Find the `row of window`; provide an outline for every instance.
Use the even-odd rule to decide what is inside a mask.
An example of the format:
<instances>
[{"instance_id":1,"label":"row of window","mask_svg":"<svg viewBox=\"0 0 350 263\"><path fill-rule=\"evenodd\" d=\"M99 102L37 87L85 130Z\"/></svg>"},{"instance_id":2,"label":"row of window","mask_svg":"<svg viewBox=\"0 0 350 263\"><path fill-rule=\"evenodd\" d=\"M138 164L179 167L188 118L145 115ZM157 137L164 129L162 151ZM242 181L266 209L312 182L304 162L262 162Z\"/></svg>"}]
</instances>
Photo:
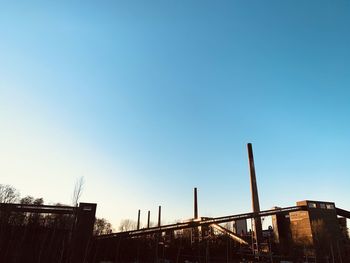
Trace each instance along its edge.
<instances>
[{"instance_id":1,"label":"row of window","mask_svg":"<svg viewBox=\"0 0 350 263\"><path fill-rule=\"evenodd\" d=\"M316 208L318 207L322 209L335 209L335 208L334 204L324 203L318 203L318 204L313 202L309 202L311 203L308 203L308 206L311 208Z\"/></svg>"}]
</instances>

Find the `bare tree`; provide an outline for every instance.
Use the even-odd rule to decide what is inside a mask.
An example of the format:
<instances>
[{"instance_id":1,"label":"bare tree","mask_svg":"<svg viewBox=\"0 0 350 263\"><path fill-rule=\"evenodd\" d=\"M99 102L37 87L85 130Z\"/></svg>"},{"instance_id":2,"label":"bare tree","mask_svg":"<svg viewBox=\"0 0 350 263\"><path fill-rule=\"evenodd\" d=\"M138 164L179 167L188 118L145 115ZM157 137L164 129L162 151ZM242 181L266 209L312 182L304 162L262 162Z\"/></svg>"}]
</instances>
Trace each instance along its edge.
<instances>
[{"instance_id":1,"label":"bare tree","mask_svg":"<svg viewBox=\"0 0 350 263\"><path fill-rule=\"evenodd\" d=\"M34 205L43 205L44 203L44 199L42 198L36 198L33 202Z\"/></svg>"},{"instance_id":2,"label":"bare tree","mask_svg":"<svg viewBox=\"0 0 350 263\"><path fill-rule=\"evenodd\" d=\"M120 224L119 229L120 231L124 231L135 230L137 226L137 223L133 220L127 219L123 219Z\"/></svg>"},{"instance_id":3,"label":"bare tree","mask_svg":"<svg viewBox=\"0 0 350 263\"><path fill-rule=\"evenodd\" d=\"M34 197L28 195L20 199L20 203L23 204L33 204L34 200Z\"/></svg>"},{"instance_id":4,"label":"bare tree","mask_svg":"<svg viewBox=\"0 0 350 263\"><path fill-rule=\"evenodd\" d=\"M84 183L84 177L81 177L76 181L72 198L72 203L74 206L78 206L79 201L83 191Z\"/></svg>"},{"instance_id":5,"label":"bare tree","mask_svg":"<svg viewBox=\"0 0 350 263\"><path fill-rule=\"evenodd\" d=\"M102 218L96 218L93 231L93 234L96 235L110 234L113 231L111 223L109 223L106 219Z\"/></svg>"},{"instance_id":6,"label":"bare tree","mask_svg":"<svg viewBox=\"0 0 350 263\"><path fill-rule=\"evenodd\" d=\"M13 187L9 185L4 185L0 184L0 203L14 203L18 201L20 196L18 191Z\"/></svg>"}]
</instances>

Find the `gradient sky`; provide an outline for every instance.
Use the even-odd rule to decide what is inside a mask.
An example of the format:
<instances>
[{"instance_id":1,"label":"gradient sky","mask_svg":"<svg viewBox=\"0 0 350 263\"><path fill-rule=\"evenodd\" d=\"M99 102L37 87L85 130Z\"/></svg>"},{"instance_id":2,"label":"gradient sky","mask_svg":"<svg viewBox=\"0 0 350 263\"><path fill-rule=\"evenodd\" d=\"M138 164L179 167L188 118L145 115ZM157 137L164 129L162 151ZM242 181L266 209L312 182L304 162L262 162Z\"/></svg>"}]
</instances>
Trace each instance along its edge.
<instances>
[{"instance_id":1,"label":"gradient sky","mask_svg":"<svg viewBox=\"0 0 350 263\"><path fill-rule=\"evenodd\" d=\"M334 201L340 207L350 210L350 163L348 151L350 145L350 1L299 0L253 1L125 1L0 1L0 183L14 185L24 195L43 197L47 203L70 203L75 180L84 175L85 183L82 201L98 203L97 215L109 219L117 229L121 218L137 218L137 210L141 208L143 224L149 209L155 222L158 204L163 206L163 222L192 217L192 188L198 187L200 216L218 216L251 211L246 142L253 142L261 209L268 209L274 206L292 206L299 200L310 199Z\"/></svg>"}]
</instances>

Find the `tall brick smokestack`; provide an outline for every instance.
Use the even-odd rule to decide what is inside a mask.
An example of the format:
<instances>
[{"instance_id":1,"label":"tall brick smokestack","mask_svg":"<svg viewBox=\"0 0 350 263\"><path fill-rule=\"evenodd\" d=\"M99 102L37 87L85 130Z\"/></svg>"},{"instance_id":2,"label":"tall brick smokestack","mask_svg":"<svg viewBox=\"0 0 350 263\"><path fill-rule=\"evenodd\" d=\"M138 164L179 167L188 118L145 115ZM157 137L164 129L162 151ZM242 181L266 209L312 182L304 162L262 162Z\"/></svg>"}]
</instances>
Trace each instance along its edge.
<instances>
[{"instance_id":1,"label":"tall brick smokestack","mask_svg":"<svg viewBox=\"0 0 350 263\"><path fill-rule=\"evenodd\" d=\"M260 209L258 193L256 178L254 160L252 146L251 142L247 144L250 173L251 190L252 200L252 204L253 212L255 213L259 213ZM254 217L254 233L257 247L255 248L259 250L259 246L261 242L262 238L262 226L260 217Z\"/></svg>"},{"instance_id":2,"label":"tall brick smokestack","mask_svg":"<svg viewBox=\"0 0 350 263\"><path fill-rule=\"evenodd\" d=\"M198 208L197 193L197 188L194 188L194 219L198 219Z\"/></svg>"}]
</instances>

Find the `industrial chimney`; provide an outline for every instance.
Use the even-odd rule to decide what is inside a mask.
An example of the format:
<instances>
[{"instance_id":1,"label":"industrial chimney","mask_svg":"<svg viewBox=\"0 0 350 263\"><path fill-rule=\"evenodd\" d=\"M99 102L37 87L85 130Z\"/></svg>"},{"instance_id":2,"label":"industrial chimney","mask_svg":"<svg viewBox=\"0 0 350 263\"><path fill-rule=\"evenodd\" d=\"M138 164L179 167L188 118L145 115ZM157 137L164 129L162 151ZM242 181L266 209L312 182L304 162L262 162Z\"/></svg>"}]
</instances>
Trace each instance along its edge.
<instances>
[{"instance_id":1,"label":"industrial chimney","mask_svg":"<svg viewBox=\"0 0 350 263\"><path fill-rule=\"evenodd\" d=\"M256 214L260 212L260 208L259 201L257 185L256 178L254 160L252 146L251 142L247 144L250 173L251 190L252 200L252 206L254 214ZM256 242L256 249L259 250L259 246L261 242L262 238L262 226L260 217L256 216L254 218L254 234Z\"/></svg>"},{"instance_id":2,"label":"industrial chimney","mask_svg":"<svg viewBox=\"0 0 350 263\"><path fill-rule=\"evenodd\" d=\"M194 188L194 219L198 219L198 208L197 193L197 188Z\"/></svg>"}]
</instances>

